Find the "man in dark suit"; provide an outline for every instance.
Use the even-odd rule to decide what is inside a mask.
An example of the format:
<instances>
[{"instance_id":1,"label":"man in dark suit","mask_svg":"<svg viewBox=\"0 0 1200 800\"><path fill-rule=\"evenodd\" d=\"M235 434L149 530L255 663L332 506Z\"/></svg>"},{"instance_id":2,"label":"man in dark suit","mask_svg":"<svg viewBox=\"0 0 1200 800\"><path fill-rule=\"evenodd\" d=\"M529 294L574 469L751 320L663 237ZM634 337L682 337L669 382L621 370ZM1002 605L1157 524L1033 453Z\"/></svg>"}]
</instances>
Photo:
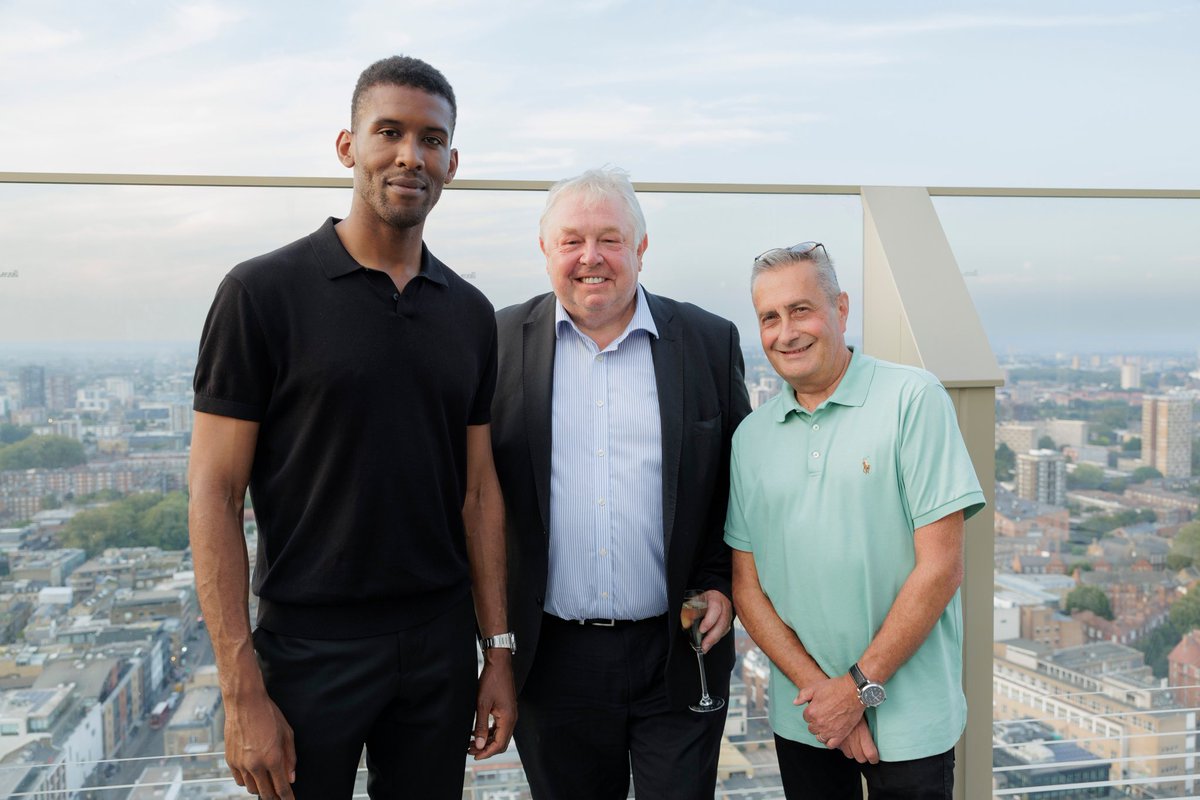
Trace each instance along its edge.
<instances>
[{"instance_id":1,"label":"man in dark suit","mask_svg":"<svg viewBox=\"0 0 1200 800\"><path fill-rule=\"evenodd\" d=\"M726 698L733 660L730 555L722 541L732 432L749 410L738 334L733 324L694 306L649 294L637 284L647 240L642 212L627 174L617 169L591 170L550 188L539 237L554 291L498 312L499 374L493 409L493 448L507 508L509 567L509 619L518 639L514 667L521 709L515 736L535 799L626 798L631 768L638 800L712 798L725 712L697 713L688 709L702 694L697 660L680 627L684 590L700 590L708 606L700 626L711 695Z\"/></svg>"}]
</instances>

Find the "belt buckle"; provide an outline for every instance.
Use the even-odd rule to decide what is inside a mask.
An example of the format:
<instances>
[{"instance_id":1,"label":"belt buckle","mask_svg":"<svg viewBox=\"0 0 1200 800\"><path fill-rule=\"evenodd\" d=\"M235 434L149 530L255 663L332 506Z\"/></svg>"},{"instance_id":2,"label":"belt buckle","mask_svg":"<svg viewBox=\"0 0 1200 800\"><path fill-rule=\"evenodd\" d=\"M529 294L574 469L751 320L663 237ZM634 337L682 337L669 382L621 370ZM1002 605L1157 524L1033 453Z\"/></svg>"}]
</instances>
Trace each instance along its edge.
<instances>
[{"instance_id":1,"label":"belt buckle","mask_svg":"<svg viewBox=\"0 0 1200 800\"><path fill-rule=\"evenodd\" d=\"M594 620L589 622L592 626L601 627L615 627L616 621L615 619L609 618L610 619L598 620Z\"/></svg>"}]
</instances>

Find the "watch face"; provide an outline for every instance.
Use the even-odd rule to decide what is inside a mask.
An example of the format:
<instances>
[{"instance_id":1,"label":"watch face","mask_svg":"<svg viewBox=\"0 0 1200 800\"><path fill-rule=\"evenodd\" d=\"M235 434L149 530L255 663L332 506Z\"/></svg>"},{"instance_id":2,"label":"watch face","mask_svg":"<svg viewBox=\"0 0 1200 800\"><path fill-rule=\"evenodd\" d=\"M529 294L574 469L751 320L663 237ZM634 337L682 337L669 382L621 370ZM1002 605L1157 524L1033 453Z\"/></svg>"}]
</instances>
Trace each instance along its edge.
<instances>
[{"instance_id":1,"label":"watch face","mask_svg":"<svg viewBox=\"0 0 1200 800\"><path fill-rule=\"evenodd\" d=\"M861 689L860 698L863 704L868 707L876 707L882 703L886 696L883 687L877 684L867 684Z\"/></svg>"}]
</instances>

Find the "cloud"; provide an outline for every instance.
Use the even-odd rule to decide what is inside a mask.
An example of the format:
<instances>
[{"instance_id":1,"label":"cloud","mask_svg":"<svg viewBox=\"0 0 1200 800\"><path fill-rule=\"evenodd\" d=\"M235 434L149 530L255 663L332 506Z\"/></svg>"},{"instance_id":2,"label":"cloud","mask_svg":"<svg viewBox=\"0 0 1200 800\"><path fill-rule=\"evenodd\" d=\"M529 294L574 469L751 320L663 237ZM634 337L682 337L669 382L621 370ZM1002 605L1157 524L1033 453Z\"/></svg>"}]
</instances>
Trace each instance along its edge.
<instances>
[{"instance_id":1,"label":"cloud","mask_svg":"<svg viewBox=\"0 0 1200 800\"><path fill-rule=\"evenodd\" d=\"M735 146L754 142L783 141L790 127L821 120L822 114L800 112L780 113L763 116L751 115L736 107L696 103L684 100L656 105L637 103L570 103L535 113L522 120L515 132L519 139L582 142L618 142L624 145L646 144L657 147L669 148L688 145L721 143Z\"/></svg>"},{"instance_id":2,"label":"cloud","mask_svg":"<svg viewBox=\"0 0 1200 800\"><path fill-rule=\"evenodd\" d=\"M6 15L0 15L0 27L4 28L0 35L0 53L5 54L5 60L13 60L60 50L82 41L83 35L77 30L70 30L53 27L39 20L21 19L14 19Z\"/></svg>"},{"instance_id":3,"label":"cloud","mask_svg":"<svg viewBox=\"0 0 1200 800\"><path fill-rule=\"evenodd\" d=\"M1163 15L1156 13L1130 13L1114 15L1063 15L943 14L878 23L830 22L814 19L805 21L805 26L811 35L834 38L861 39L893 38L934 33L950 33L974 30L1041 29L1104 27L1118 27L1159 22Z\"/></svg>"}]
</instances>

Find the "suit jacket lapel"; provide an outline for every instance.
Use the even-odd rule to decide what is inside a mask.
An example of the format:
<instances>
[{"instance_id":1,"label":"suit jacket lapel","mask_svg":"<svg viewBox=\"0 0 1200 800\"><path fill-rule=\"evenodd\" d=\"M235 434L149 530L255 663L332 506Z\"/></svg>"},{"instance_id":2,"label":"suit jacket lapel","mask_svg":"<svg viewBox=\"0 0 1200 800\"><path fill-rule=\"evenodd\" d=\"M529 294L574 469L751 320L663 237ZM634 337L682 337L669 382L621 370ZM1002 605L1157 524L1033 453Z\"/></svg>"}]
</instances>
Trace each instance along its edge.
<instances>
[{"instance_id":1,"label":"suit jacket lapel","mask_svg":"<svg viewBox=\"0 0 1200 800\"><path fill-rule=\"evenodd\" d=\"M664 551L669 556L677 502L677 482L682 448L683 406L683 351L677 323L673 314L658 297L646 292L647 303L660 336L650 341L655 372L661 423Z\"/></svg>"},{"instance_id":2,"label":"suit jacket lapel","mask_svg":"<svg viewBox=\"0 0 1200 800\"><path fill-rule=\"evenodd\" d=\"M553 294L548 294L531 312L523 327L523 357L522 361L525 422L534 479L544 532L548 532L549 526L551 454L552 438L552 407L553 371L556 338L554 329L555 299Z\"/></svg>"}]
</instances>

